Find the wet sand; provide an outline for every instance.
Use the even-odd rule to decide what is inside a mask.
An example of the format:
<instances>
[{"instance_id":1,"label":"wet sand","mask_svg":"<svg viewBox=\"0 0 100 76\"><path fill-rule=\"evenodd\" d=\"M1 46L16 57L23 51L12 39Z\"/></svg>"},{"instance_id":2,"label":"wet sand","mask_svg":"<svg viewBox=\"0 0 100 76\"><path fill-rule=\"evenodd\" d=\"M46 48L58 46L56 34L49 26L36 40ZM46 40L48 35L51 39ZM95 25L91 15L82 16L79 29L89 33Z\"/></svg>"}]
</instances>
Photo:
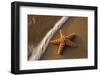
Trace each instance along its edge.
<instances>
[{"instance_id":1,"label":"wet sand","mask_svg":"<svg viewBox=\"0 0 100 76\"><path fill-rule=\"evenodd\" d=\"M70 18L64 25L61 29L62 29L66 36L67 35L68 35L72 33L76 33L76 38L72 41L75 42L77 44L77 48L65 47L63 50L63 51L62 55L58 55L57 52L57 50L58 46L56 45L49 44L47 49L46 50L46 51L42 57L41 56L41 60L47 60L62 59L74 59L81 58L85 58L89 57L86 55L88 54L87 51L88 53L87 46L87 36L88 28L87 28L88 26L87 21L88 23L88 18L86 17L70 17ZM30 46L37 46L38 43L42 40L45 35L54 25L61 17L59 16L37 16L29 15L28 18L28 56L30 56ZM59 37L59 30L54 36L52 39L60 38Z\"/></svg>"}]
</instances>

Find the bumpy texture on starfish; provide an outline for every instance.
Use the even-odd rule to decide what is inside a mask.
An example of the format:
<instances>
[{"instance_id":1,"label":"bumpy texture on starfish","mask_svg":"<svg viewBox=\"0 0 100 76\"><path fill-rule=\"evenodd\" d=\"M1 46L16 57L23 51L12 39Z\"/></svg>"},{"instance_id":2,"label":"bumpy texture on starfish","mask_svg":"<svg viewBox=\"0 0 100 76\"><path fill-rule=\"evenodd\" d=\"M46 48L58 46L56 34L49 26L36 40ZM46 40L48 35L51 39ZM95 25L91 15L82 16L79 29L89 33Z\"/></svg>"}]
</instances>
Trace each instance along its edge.
<instances>
[{"instance_id":1,"label":"bumpy texture on starfish","mask_svg":"<svg viewBox=\"0 0 100 76\"><path fill-rule=\"evenodd\" d=\"M55 40L51 40L50 43L59 45L59 47L57 51L57 52L60 56L61 52L62 54L63 48L66 46L64 45L72 47L76 47L76 44L71 41L75 36L75 33L73 33L67 36L66 37L62 31L61 29L60 31L60 38L59 38Z\"/></svg>"}]
</instances>

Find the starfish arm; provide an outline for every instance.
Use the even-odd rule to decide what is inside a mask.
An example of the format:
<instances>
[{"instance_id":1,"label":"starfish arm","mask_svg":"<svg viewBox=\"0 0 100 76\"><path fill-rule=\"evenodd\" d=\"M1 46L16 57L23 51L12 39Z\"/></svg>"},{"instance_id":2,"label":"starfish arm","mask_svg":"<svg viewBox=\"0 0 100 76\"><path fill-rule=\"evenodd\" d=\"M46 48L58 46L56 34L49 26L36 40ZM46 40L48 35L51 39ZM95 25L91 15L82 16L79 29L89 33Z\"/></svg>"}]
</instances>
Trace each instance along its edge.
<instances>
[{"instance_id":1,"label":"starfish arm","mask_svg":"<svg viewBox=\"0 0 100 76\"><path fill-rule=\"evenodd\" d=\"M63 49L65 45L64 43L60 43L57 53L60 55L61 54Z\"/></svg>"},{"instance_id":2,"label":"starfish arm","mask_svg":"<svg viewBox=\"0 0 100 76\"><path fill-rule=\"evenodd\" d=\"M77 35L74 33L71 34L65 37L71 40Z\"/></svg>"},{"instance_id":3,"label":"starfish arm","mask_svg":"<svg viewBox=\"0 0 100 76\"><path fill-rule=\"evenodd\" d=\"M64 35L65 34L61 31L63 30L60 30L60 37L62 38Z\"/></svg>"},{"instance_id":4,"label":"starfish arm","mask_svg":"<svg viewBox=\"0 0 100 76\"><path fill-rule=\"evenodd\" d=\"M77 47L77 45L71 41L69 40L67 40L66 45L72 47Z\"/></svg>"},{"instance_id":5,"label":"starfish arm","mask_svg":"<svg viewBox=\"0 0 100 76\"><path fill-rule=\"evenodd\" d=\"M60 39L55 39L57 40L51 40L50 43L55 44L60 44Z\"/></svg>"}]
</instances>

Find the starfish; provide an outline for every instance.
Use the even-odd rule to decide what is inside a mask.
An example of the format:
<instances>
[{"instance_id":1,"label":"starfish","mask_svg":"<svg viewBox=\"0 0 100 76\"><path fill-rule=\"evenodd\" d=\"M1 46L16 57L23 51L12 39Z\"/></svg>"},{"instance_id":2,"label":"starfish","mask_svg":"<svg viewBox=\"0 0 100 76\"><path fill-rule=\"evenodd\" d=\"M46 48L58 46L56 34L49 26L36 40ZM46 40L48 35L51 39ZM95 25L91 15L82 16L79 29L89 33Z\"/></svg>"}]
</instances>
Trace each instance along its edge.
<instances>
[{"instance_id":1,"label":"starfish","mask_svg":"<svg viewBox=\"0 0 100 76\"><path fill-rule=\"evenodd\" d=\"M72 39L76 36L75 33L73 33L67 36L61 31L63 30L60 30L60 38L53 40L50 41L50 43L54 44L59 45L59 47L57 51L58 54L60 55L62 52L66 44L67 47L68 46L72 47L76 47L76 44L72 42Z\"/></svg>"}]
</instances>

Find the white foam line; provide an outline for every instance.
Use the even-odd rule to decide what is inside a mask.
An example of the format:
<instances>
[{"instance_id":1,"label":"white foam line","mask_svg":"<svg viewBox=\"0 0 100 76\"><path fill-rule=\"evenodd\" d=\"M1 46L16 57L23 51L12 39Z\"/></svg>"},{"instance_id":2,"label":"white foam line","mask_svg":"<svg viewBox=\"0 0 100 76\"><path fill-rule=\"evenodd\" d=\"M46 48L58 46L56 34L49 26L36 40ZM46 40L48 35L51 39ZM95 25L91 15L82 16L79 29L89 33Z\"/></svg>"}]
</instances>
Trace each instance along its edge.
<instances>
[{"instance_id":1,"label":"white foam line","mask_svg":"<svg viewBox=\"0 0 100 76\"><path fill-rule=\"evenodd\" d=\"M49 43L49 42L54 35L64 24L68 19L70 17L64 16L66 17L62 17L58 22L57 21L53 28L52 27L50 31L48 31L48 32L41 42L40 42L38 46L34 48L33 49L32 53L29 59L30 60L36 60L40 59L43 54L45 51Z\"/></svg>"}]
</instances>

